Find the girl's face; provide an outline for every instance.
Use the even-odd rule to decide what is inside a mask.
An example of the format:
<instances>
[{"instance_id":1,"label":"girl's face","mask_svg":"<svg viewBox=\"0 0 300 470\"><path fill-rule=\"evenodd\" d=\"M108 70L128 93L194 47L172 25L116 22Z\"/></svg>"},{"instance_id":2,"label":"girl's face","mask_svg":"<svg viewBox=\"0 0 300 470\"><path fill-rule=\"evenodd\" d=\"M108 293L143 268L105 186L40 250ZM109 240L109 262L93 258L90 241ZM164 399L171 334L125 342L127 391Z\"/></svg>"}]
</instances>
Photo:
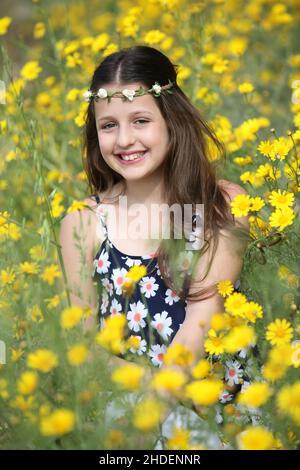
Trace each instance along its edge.
<instances>
[{"instance_id":1,"label":"girl's face","mask_svg":"<svg viewBox=\"0 0 300 470\"><path fill-rule=\"evenodd\" d=\"M100 149L102 155L107 164L114 170L124 177L125 180L136 180L148 176L159 169L165 158L169 139L168 129L161 113L155 102L156 98L146 93L145 95L133 98L132 102L118 97L113 97L109 104L107 99L100 99L98 102L94 101L95 110L96 124ZM140 87L140 83L132 84L117 86L112 84L102 87L109 90L114 91L126 89L134 90ZM142 157L136 160L128 161L121 160L120 154L132 152L145 152Z\"/></svg>"}]
</instances>

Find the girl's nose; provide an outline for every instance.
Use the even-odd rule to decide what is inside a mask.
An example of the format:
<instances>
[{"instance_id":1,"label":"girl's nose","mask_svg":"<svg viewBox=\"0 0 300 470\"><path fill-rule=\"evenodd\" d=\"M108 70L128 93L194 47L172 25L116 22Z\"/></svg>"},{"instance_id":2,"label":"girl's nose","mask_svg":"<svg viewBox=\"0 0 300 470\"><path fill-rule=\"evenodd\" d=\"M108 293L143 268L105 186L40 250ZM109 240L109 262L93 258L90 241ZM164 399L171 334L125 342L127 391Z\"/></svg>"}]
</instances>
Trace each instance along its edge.
<instances>
[{"instance_id":1,"label":"girl's nose","mask_svg":"<svg viewBox=\"0 0 300 470\"><path fill-rule=\"evenodd\" d=\"M130 145L135 142L135 140L134 131L129 127L131 126L125 126L121 127L120 125L119 130L119 131L117 135L117 147L120 148L126 148Z\"/></svg>"}]
</instances>

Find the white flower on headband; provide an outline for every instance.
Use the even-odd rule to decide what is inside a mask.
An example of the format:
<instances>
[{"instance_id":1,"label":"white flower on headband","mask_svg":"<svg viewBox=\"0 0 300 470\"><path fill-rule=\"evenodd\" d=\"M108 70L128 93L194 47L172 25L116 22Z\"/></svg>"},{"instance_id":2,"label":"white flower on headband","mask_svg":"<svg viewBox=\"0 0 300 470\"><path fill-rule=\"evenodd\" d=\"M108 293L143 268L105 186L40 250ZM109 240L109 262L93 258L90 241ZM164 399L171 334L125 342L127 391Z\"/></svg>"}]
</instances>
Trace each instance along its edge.
<instances>
[{"instance_id":1,"label":"white flower on headband","mask_svg":"<svg viewBox=\"0 0 300 470\"><path fill-rule=\"evenodd\" d=\"M156 84L152 86L152 90L156 91L155 92L155 93L160 94L161 90L161 86L158 84Z\"/></svg>"},{"instance_id":2,"label":"white flower on headband","mask_svg":"<svg viewBox=\"0 0 300 470\"><path fill-rule=\"evenodd\" d=\"M87 92L86 90L83 94L85 101L89 102L91 98L92 94L92 93L89 89Z\"/></svg>"},{"instance_id":3,"label":"white flower on headband","mask_svg":"<svg viewBox=\"0 0 300 470\"><path fill-rule=\"evenodd\" d=\"M97 93L97 96L101 98L106 98L108 95L107 90L103 88L100 88Z\"/></svg>"},{"instance_id":4,"label":"white flower on headband","mask_svg":"<svg viewBox=\"0 0 300 470\"><path fill-rule=\"evenodd\" d=\"M169 90L176 84L169 79L167 85L161 86L157 81L151 88L147 90L140 86L138 90L126 89L121 91L117 91L113 92L109 90L109 91L104 88L99 88L98 92L89 90L83 93L85 101L91 102L93 96L97 102L99 98L103 99L107 98L109 103L111 101L112 97L116 96L122 98L124 102L127 99L132 102L134 97L142 96L150 92L153 96L158 97L161 95L161 90L166 90L168 94L173 94L173 90Z\"/></svg>"},{"instance_id":5,"label":"white flower on headband","mask_svg":"<svg viewBox=\"0 0 300 470\"><path fill-rule=\"evenodd\" d=\"M135 90L125 89L123 91L122 89L122 93L128 100L132 101L135 94Z\"/></svg>"}]
</instances>

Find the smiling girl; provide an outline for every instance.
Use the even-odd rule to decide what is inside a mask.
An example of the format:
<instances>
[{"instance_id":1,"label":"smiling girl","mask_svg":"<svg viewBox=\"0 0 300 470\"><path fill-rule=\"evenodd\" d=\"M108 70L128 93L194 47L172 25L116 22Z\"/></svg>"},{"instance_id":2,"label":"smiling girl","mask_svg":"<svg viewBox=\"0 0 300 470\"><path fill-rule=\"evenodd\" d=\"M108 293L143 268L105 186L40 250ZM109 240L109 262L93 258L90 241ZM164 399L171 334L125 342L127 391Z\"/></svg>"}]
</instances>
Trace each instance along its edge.
<instances>
[{"instance_id":1,"label":"smiling girl","mask_svg":"<svg viewBox=\"0 0 300 470\"><path fill-rule=\"evenodd\" d=\"M223 298L217 293L216 284L222 280L230 280L237 288L243 263L243 256L249 225L247 217L233 218L229 204L236 195L247 193L242 187L232 182L217 178L217 165L222 159L224 148L198 111L177 83L177 68L161 51L145 46L136 46L108 55L95 70L88 91L83 95L88 102L84 137L85 167L91 193L83 202L89 207L83 210L69 213L62 222L60 237L67 276L72 290L71 300L73 304L86 305L97 311L100 329L104 326L108 317L121 313L126 314L128 339L134 336L136 341L128 353L115 358L121 362L145 355L153 366L163 366L163 357L168 345L179 343L189 348L195 355L196 360L204 354L204 337L209 329L212 314L223 310ZM149 233L154 223L148 216L154 206L163 204L170 208L173 204L203 207L203 243L201 249L183 250L183 241L174 237L174 220L169 220L173 231L170 240L163 240L166 218L160 217L155 223L158 240ZM141 204L148 223L145 238L120 235L120 229L132 221L132 209L135 204ZM72 232L79 229L81 225L88 229L83 237L84 253L84 264L93 268L93 278L82 280L79 273L80 258ZM126 275L134 265L147 269L130 297L124 294ZM76 295L75 285L82 287L82 296ZM196 239L193 224L190 241ZM219 152L219 159L212 158L212 152ZM126 208L121 203L121 197L126 197ZM99 285L98 297L93 280ZM194 210L193 218L194 224L198 213Z\"/></svg>"}]
</instances>

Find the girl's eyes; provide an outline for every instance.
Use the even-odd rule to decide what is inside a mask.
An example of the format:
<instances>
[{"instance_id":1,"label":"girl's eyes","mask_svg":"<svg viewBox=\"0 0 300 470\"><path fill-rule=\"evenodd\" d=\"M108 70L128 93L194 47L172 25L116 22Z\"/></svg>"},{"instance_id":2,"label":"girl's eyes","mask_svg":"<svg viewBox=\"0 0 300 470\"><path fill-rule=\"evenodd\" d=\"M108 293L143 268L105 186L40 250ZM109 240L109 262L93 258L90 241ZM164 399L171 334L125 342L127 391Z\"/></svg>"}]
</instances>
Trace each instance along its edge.
<instances>
[{"instance_id":1,"label":"girl's eyes","mask_svg":"<svg viewBox=\"0 0 300 470\"><path fill-rule=\"evenodd\" d=\"M106 126L110 126L114 124L115 123L109 123L101 127L101 129L109 129L112 127L108 127ZM150 121L148 121L143 119L140 119L135 121L136 122L142 122L146 123Z\"/></svg>"}]
</instances>

